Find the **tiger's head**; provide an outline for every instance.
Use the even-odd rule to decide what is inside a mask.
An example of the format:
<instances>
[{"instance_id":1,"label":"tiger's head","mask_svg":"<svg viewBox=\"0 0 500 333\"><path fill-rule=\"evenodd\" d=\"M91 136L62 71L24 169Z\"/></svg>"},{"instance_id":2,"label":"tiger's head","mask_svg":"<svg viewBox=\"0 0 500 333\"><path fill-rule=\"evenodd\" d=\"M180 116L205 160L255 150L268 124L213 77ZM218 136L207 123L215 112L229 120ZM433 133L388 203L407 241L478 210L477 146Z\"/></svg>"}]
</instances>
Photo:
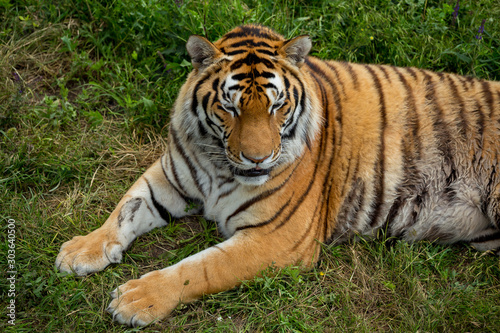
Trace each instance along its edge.
<instances>
[{"instance_id":1,"label":"tiger's head","mask_svg":"<svg viewBox=\"0 0 500 333\"><path fill-rule=\"evenodd\" d=\"M312 45L309 36L301 36L288 40L268 28L258 26L248 25L238 27L228 33L216 42L212 43L203 37L195 35L190 37L186 46L194 68L180 92L172 121L205 150L211 153L215 162L229 166L234 176L240 183L250 185L260 185L268 180L270 171L277 166L291 161L301 155L305 146L310 145L318 130L321 117L319 105L308 78L301 70Z\"/></svg>"}]
</instances>

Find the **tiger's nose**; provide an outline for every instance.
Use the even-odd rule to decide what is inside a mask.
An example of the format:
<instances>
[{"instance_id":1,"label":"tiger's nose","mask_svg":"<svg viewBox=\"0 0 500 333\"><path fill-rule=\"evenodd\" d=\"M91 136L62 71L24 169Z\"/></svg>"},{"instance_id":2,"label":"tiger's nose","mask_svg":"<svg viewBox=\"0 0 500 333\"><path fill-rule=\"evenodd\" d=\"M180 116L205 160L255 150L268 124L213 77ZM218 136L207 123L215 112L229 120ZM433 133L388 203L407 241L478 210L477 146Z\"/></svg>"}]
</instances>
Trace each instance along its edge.
<instances>
[{"instance_id":1,"label":"tiger's nose","mask_svg":"<svg viewBox=\"0 0 500 333\"><path fill-rule=\"evenodd\" d=\"M242 158L243 158L256 164L261 163L273 155L273 152L271 152L271 153L264 157L254 156L248 156L242 153L241 154Z\"/></svg>"}]
</instances>

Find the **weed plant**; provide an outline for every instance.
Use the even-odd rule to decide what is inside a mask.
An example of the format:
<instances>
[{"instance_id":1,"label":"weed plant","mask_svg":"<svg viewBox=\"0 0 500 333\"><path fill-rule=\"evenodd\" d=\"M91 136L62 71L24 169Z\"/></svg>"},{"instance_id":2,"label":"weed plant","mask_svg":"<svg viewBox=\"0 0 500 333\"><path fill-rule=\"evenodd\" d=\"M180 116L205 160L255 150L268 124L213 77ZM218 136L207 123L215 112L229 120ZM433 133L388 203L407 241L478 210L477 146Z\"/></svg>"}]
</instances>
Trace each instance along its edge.
<instances>
[{"instance_id":1,"label":"weed plant","mask_svg":"<svg viewBox=\"0 0 500 333\"><path fill-rule=\"evenodd\" d=\"M7 220L15 219L16 318L14 327L8 323L9 285L6 274L0 281L0 332L112 332L125 330L104 311L110 300L108 292L130 279L174 263L220 241L214 223L199 217L181 219L138 239L124 257L123 263L84 278L62 275L53 268L61 244L76 235L86 234L100 226L132 183L162 152L171 106L191 66L184 44L191 33L215 40L240 23L261 23L289 37L308 33L314 41L312 54L322 58L419 67L500 81L500 7L497 0L468 1L442 0L312 0L237 0L227 1L118 0L110 1L88 0L0 0L0 203L2 271L7 273ZM204 332L250 331L267 332L473 332L500 332L500 270L498 257L480 254L464 244L446 247L428 243L411 244L376 240L323 247L321 262L310 272L293 267L268 270L264 276L239 287L177 308L170 318L143 331Z\"/></svg>"}]
</instances>

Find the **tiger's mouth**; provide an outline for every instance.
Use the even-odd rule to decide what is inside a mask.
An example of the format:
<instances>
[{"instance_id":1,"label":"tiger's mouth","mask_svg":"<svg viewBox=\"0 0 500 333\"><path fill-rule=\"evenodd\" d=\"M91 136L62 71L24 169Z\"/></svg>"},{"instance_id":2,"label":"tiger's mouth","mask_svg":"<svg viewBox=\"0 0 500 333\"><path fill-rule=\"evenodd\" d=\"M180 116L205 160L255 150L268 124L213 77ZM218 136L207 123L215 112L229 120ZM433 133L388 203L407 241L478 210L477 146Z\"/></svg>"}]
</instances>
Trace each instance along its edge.
<instances>
[{"instance_id":1,"label":"tiger's mouth","mask_svg":"<svg viewBox=\"0 0 500 333\"><path fill-rule=\"evenodd\" d=\"M263 169L258 167L250 169L246 170L244 170L235 168L233 172L234 172L234 174L238 176L249 177L257 177L265 175L267 175L270 173L271 169Z\"/></svg>"}]
</instances>

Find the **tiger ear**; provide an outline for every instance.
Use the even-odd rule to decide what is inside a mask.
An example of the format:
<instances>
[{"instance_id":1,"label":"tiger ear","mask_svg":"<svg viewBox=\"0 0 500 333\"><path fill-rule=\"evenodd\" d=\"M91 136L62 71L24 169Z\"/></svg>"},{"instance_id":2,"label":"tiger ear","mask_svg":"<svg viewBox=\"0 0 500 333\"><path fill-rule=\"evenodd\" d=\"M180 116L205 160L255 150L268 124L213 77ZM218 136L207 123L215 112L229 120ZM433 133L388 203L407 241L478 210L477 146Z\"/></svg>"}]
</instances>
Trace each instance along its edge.
<instances>
[{"instance_id":1,"label":"tiger ear","mask_svg":"<svg viewBox=\"0 0 500 333\"><path fill-rule=\"evenodd\" d=\"M281 55L285 56L288 61L295 65L299 67L303 64L306 57L310 51L312 47L312 43L310 37L307 35L302 35L289 40L285 42L283 46L278 51Z\"/></svg>"},{"instance_id":2,"label":"tiger ear","mask_svg":"<svg viewBox=\"0 0 500 333\"><path fill-rule=\"evenodd\" d=\"M209 41L205 38L201 36L197 35L191 35L188 40L186 46L188 53L191 58L192 64L195 69L206 67L213 63L218 56L221 52Z\"/></svg>"}]
</instances>

